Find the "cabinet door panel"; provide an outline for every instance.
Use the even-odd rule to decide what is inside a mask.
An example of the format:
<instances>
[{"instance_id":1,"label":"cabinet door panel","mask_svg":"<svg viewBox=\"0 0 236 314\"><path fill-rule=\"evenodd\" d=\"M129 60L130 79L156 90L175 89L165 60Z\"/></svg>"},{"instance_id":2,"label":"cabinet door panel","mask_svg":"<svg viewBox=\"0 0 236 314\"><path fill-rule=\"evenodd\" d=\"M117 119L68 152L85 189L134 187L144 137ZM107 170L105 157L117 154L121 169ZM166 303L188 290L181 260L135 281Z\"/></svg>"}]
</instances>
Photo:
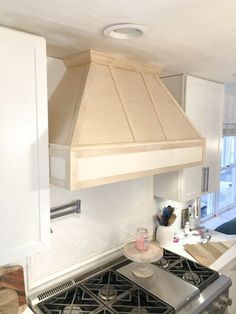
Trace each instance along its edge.
<instances>
[{"instance_id":1,"label":"cabinet door panel","mask_svg":"<svg viewBox=\"0 0 236 314\"><path fill-rule=\"evenodd\" d=\"M186 87L185 106L185 110L187 114L192 121L203 136L206 137L206 119L207 121L206 112L206 96L207 92L206 81L204 80L189 76L186 76ZM198 167L192 167L187 169L183 169L182 174L182 190L181 192L183 200L190 200L200 195L201 194L202 178L202 167L200 166Z\"/></svg>"},{"instance_id":2,"label":"cabinet door panel","mask_svg":"<svg viewBox=\"0 0 236 314\"><path fill-rule=\"evenodd\" d=\"M186 113L193 123L204 137L206 136L206 83L204 80L189 76L187 76L186 81L186 88L185 105L185 109Z\"/></svg>"},{"instance_id":3,"label":"cabinet door panel","mask_svg":"<svg viewBox=\"0 0 236 314\"><path fill-rule=\"evenodd\" d=\"M13 31L0 29L0 67L1 71L0 80L0 102L1 106L0 123L0 152L1 156L0 167L1 186L0 201L0 235L1 241L0 248L1 252L0 259L0 265L32 254L49 237L49 216L47 142L47 126L46 105L44 95L46 96L46 76L41 75L39 66L45 65L46 56L40 57L37 53L30 34L28 43L26 39L28 35ZM21 38L25 39L25 43L21 45ZM37 84L39 78L45 81ZM37 37L36 42L41 41Z\"/></svg>"},{"instance_id":4,"label":"cabinet door panel","mask_svg":"<svg viewBox=\"0 0 236 314\"><path fill-rule=\"evenodd\" d=\"M184 201L188 201L193 199L197 197L201 194L202 174L202 168L201 166L197 166L195 167L187 168L182 170L181 175L181 200Z\"/></svg>"},{"instance_id":5,"label":"cabinet door panel","mask_svg":"<svg viewBox=\"0 0 236 314\"><path fill-rule=\"evenodd\" d=\"M156 179L159 184L154 185L155 195L164 197L168 199L168 196L175 197L173 200L182 201L190 200L202 194L202 183L205 186L207 182L202 182L203 178L202 177L202 167L209 169L208 186L208 192L212 192L217 191L219 187L220 163L220 142L222 133L224 94L224 86L221 84L198 78L187 75L180 75L178 76L162 78L170 92L178 99L182 99L185 98L185 102L182 107L184 108L187 114L201 134L206 138L206 154L204 163L202 166L185 169L179 172L179 175L171 173L167 175L163 174L161 179L165 183L163 188L161 188L161 181ZM185 97L181 97L183 90L185 94Z\"/></svg>"},{"instance_id":6,"label":"cabinet door panel","mask_svg":"<svg viewBox=\"0 0 236 314\"><path fill-rule=\"evenodd\" d=\"M217 191L219 189L219 185L220 179L219 180L220 172L220 140L222 136L223 111L224 93L224 87L220 84L208 82L207 87L207 101L206 114L207 118L206 129L207 138L206 145L206 154L205 165L209 167L209 184L208 191L211 192Z\"/></svg>"}]
</instances>

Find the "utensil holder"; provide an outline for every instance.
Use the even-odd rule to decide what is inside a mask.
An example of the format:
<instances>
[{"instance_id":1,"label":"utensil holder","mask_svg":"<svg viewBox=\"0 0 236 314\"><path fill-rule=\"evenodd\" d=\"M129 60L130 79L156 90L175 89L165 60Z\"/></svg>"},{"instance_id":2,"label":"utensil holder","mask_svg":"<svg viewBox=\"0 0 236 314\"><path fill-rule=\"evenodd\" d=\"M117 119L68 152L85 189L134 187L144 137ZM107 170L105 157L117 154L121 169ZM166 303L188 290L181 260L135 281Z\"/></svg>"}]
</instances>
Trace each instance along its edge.
<instances>
[{"instance_id":1,"label":"utensil holder","mask_svg":"<svg viewBox=\"0 0 236 314\"><path fill-rule=\"evenodd\" d=\"M174 226L165 226L159 225L157 226L156 235L156 239L157 243L158 243L162 246L164 246L169 245L173 243L174 233Z\"/></svg>"}]
</instances>

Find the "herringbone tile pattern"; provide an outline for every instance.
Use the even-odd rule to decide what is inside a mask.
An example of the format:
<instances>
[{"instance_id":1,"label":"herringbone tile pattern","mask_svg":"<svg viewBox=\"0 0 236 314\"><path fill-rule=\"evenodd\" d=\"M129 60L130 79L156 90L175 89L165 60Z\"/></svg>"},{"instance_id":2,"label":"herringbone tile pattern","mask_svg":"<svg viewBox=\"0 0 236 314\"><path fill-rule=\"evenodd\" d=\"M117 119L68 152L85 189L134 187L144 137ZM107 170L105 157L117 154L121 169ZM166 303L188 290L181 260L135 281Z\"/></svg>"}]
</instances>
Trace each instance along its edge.
<instances>
[{"instance_id":1,"label":"herringbone tile pattern","mask_svg":"<svg viewBox=\"0 0 236 314\"><path fill-rule=\"evenodd\" d=\"M153 226L152 216L156 213L151 191L152 185L150 176L141 179L112 184L83 190L78 192L69 192L63 189L53 186L51 188L51 206L53 206L66 203L77 198L81 199L82 208L82 212L80 216L67 216L53 221L52 224L53 233L51 237L52 242L51 249L43 252L30 258L30 282L33 284L44 279L47 280L49 276L56 277L58 272L64 271L72 266L78 264L82 261L99 254L106 254L110 249L127 241L135 235L137 227L143 226L148 228L151 233Z\"/></svg>"}]
</instances>

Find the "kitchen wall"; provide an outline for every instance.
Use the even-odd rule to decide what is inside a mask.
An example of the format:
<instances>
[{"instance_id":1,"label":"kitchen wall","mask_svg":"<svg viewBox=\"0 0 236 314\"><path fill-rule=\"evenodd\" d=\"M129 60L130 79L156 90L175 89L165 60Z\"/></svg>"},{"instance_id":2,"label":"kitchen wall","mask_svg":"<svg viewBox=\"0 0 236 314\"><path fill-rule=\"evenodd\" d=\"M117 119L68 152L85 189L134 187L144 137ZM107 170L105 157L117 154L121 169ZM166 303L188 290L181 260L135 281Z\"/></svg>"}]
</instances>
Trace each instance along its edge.
<instances>
[{"instance_id":1,"label":"kitchen wall","mask_svg":"<svg viewBox=\"0 0 236 314\"><path fill-rule=\"evenodd\" d=\"M127 241L131 240L135 234L137 227L143 226L148 228L149 232L153 232L153 216L156 211L156 205L153 198L153 182L152 177L145 177L140 179L101 186L83 190L76 192L69 192L61 188L55 186L51 186L51 206L63 204L76 199L81 199L81 205L82 213L79 215L73 215L60 218L52 221L51 248L29 258L28 261L28 286L31 291L40 285L49 286L54 282L60 281L70 273L71 274L80 271L95 260L107 255L108 256L114 252L122 248ZM48 84L49 98L63 74L65 69L61 61L57 59L48 58Z\"/></svg>"},{"instance_id":2,"label":"kitchen wall","mask_svg":"<svg viewBox=\"0 0 236 314\"><path fill-rule=\"evenodd\" d=\"M152 195L152 177L146 177L141 179L113 184L82 190L78 192L69 192L59 187L51 186L51 204L52 206L66 203L75 199L81 199L82 211L81 215L71 215L52 221L51 225L53 232L51 236L51 248L29 258L28 279L29 290L48 281L56 280L59 276L60 278L70 272L73 272L80 267L107 254L109 254L119 249L134 236L137 227L144 226L151 232L153 231L153 216L155 212L155 208Z\"/></svg>"}]
</instances>

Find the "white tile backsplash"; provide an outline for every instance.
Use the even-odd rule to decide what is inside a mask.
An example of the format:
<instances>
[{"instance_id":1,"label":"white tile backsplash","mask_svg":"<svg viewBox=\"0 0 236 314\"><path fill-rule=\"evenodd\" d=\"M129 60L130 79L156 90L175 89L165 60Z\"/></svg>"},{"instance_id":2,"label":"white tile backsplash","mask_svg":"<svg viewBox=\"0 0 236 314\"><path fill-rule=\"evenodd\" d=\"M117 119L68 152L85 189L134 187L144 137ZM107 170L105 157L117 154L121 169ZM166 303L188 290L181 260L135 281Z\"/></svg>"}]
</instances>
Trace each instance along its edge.
<instances>
[{"instance_id":1,"label":"white tile backsplash","mask_svg":"<svg viewBox=\"0 0 236 314\"><path fill-rule=\"evenodd\" d=\"M51 248L34 256L29 259L28 274L29 287L31 288L57 277L58 274L65 273L72 267L79 267L80 263L85 261L108 253L131 239L134 235L138 227L142 226L148 228L150 232L153 232L153 216L156 212L152 194L152 177L145 177L140 179L101 186L83 190L76 192L70 192L55 186L51 186L51 206L53 206L66 203L75 199L81 199L81 209L82 211L80 215L75 214L54 220L51 225L53 230L51 237Z\"/></svg>"}]
</instances>

